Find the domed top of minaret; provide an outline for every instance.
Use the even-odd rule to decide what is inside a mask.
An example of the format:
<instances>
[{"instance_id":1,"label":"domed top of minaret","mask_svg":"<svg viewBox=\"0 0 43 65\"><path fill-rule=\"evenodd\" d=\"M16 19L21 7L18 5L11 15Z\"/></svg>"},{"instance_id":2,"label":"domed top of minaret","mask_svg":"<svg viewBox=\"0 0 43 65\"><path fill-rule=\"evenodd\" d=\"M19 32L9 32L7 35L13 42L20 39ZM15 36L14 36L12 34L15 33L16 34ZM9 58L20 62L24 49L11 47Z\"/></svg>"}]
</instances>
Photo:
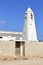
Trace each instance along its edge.
<instances>
[{"instance_id":1,"label":"domed top of minaret","mask_svg":"<svg viewBox=\"0 0 43 65\"><path fill-rule=\"evenodd\" d=\"M32 9L30 7L27 9L27 13L28 11L32 12Z\"/></svg>"}]
</instances>

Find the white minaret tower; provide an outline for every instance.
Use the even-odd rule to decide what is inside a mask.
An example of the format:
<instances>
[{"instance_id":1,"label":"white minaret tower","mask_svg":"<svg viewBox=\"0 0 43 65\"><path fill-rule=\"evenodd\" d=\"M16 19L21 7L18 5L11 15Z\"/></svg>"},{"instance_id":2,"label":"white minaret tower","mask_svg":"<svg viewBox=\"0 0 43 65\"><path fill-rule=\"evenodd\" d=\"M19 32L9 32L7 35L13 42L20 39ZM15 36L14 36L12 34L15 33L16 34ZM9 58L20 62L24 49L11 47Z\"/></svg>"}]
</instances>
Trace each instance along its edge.
<instances>
[{"instance_id":1,"label":"white minaret tower","mask_svg":"<svg viewBox=\"0 0 43 65\"><path fill-rule=\"evenodd\" d=\"M29 8L28 8L25 14L25 20L24 24L23 37L22 36L23 40L33 41L37 41L37 37L35 24L34 15L33 11Z\"/></svg>"}]
</instances>

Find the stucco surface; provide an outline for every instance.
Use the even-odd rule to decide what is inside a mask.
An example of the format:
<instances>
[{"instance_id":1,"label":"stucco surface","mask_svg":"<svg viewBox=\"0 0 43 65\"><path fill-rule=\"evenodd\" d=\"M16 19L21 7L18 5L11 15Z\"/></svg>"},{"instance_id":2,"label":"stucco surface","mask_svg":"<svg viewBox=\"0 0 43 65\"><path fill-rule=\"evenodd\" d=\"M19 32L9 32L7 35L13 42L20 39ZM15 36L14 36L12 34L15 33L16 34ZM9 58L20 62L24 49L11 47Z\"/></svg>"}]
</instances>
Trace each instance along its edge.
<instances>
[{"instance_id":1,"label":"stucco surface","mask_svg":"<svg viewBox=\"0 0 43 65\"><path fill-rule=\"evenodd\" d=\"M25 45L25 56L30 57L43 57L43 42L26 42Z\"/></svg>"},{"instance_id":2,"label":"stucco surface","mask_svg":"<svg viewBox=\"0 0 43 65\"><path fill-rule=\"evenodd\" d=\"M28 58L30 58L37 57L35 58L39 57L43 58L43 42L31 42L25 41L25 47L23 48L25 48L24 52L25 50L24 54L25 52L25 57ZM3 58L1 59L5 58L6 60L6 57L13 59L12 58L14 59L16 57L15 52L15 41L0 41L0 59Z\"/></svg>"}]
</instances>

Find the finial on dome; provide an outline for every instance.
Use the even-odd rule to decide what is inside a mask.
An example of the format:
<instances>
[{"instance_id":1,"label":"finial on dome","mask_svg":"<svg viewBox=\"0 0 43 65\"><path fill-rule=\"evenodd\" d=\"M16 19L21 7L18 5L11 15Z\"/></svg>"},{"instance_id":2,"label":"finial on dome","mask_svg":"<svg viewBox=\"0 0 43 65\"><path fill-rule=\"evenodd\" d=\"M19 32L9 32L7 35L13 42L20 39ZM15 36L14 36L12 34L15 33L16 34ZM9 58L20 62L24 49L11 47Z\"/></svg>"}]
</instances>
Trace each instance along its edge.
<instances>
[{"instance_id":1,"label":"finial on dome","mask_svg":"<svg viewBox=\"0 0 43 65\"><path fill-rule=\"evenodd\" d=\"M30 9L30 6L29 7Z\"/></svg>"}]
</instances>

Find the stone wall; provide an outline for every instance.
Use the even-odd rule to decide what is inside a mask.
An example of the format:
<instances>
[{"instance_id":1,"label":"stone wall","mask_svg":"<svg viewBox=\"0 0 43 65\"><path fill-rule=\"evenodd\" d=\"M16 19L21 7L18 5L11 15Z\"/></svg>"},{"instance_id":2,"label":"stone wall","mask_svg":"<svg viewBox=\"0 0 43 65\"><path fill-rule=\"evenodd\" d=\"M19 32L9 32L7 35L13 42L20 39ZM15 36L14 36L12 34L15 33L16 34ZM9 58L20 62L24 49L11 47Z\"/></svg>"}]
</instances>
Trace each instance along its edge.
<instances>
[{"instance_id":1,"label":"stone wall","mask_svg":"<svg viewBox=\"0 0 43 65\"><path fill-rule=\"evenodd\" d=\"M13 41L0 41L0 56L1 60L4 56L5 60L7 58L13 57L14 59L15 55L15 42Z\"/></svg>"},{"instance_id":2,"label":"stone wall","mask_svg":"<svg viewBox=\"0 0 43 65\"><path fill-rule=\"evenodd\" d=\"M43 42L31 42L25 41L25 57L30 58L35 57L39 57L43 58ZM0 41L0 59L1 59L5 58L3 59L9 58L7 59L12 59L16 58L15 51L15 41Z\"/></svg>"},{"instance_id":3,"label":"stone wall","mask_svg":"<svg viewBox=\"0 0 43 65\"><path fill-rule=\"evenodd\" d=\"M39 57L43 58L43 42L27 42L26 40L25 47L25 56L28 57Z\"/></svg>"}]
</instances>

